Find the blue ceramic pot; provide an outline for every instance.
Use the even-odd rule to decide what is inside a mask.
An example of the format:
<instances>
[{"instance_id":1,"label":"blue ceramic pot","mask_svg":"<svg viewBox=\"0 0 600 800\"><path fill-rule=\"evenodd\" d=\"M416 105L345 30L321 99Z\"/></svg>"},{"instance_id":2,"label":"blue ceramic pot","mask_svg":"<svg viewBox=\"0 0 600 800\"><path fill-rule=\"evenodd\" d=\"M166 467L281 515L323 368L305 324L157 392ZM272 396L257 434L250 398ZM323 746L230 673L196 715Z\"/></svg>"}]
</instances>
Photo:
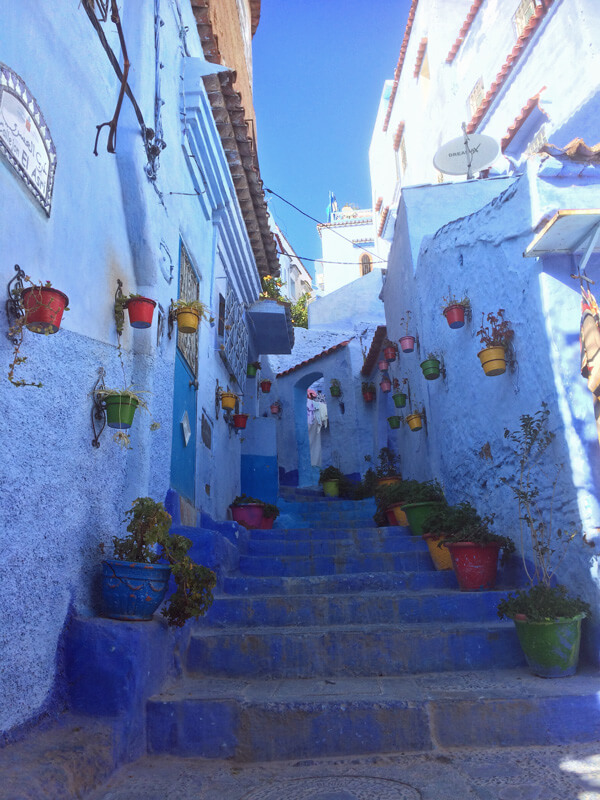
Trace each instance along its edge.
<instances>
[{"instance_id":1,"label":"blue ceramic pot","mask_svg":"<svg viewBox=\"0 0 600 800\"><path fill-rule=\"evenodd\" d=\"M163 564L151 564L113 560L103 561L103 578L102 587L105 615L110 618L135 621L150 620L166 594L171 573L171 566Z\"/></svg>"}]
</instances>

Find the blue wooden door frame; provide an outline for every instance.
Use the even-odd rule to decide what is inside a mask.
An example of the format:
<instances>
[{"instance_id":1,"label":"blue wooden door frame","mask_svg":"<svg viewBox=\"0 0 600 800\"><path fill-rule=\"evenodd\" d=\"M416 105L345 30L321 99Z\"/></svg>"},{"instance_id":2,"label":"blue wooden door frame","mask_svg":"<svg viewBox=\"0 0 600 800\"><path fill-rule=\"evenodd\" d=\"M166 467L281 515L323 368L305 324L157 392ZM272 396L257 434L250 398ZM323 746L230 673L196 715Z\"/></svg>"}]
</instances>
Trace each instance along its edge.
<instances>
[{"instance_id":1,"label":"blue wooden door frame","mask_svg":"<svg viewBox=\"0 0 600 800\"><path fill-rule=\"evenodd\" d=\"M176 353L174 376L173 419L171 469L171 487L192 504L195 505L196 438L196 425L197 411L196 390L193 384L195 378L178 349ZM188 415L191 435L186 447L185 442L182 420L186 411Z\"/></svg>"}]
</instances>

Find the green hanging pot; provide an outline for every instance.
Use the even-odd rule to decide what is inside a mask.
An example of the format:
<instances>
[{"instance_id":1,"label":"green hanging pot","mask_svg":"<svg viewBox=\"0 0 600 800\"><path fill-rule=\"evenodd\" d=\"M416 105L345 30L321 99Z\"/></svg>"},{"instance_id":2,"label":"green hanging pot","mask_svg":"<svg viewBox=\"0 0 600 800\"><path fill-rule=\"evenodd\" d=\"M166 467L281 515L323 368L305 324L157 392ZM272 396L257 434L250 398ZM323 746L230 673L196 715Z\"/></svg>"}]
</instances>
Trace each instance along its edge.
<instances>
[{"instance_id":1,"label":"green hanging pot","mask_svg":"<svg viewBox=\"0 0 600 800\"><path fill-rule=\"evenodd\" d=\"M579 656L581 629L581 621L586 615L582 613L570 618L561 618L538 622L529 621L524 615L517 615L514 619L517 634L531 672L536 675L547 678L567 677L575 674L577 668Z\"/></svg>"},{"instance_id":2,"label":"green hanging pot","mask_svg":"<svg viewBox=\"0 0 600 800\"><path fill-rule=\"evenodd\" d=\"M104 400L108 427L116 429L127 429L131 427L135 412L138 406L138 400L128 395L108 395Z\"/></svg>"},{"instance_id":3,"label":"green hanging pot","mask_svg":"<svg viewBox=\"0 0 600 800\"><path fill-rule=\"evenodd\" d=\"M400 417L396 416L391 416L387 418L390 428L394 429L398 429L400 425Z\"/></svg>"},{"instance_id":4,"label":"green hanging pot","mask_svg":"<svg viewBox=\"0 0 600 800\"><path fill-rule=\"evenodd\" d=\"M434 380L440 377L440 361L437 359L428 359L421 363L421 367L423 372L424 377L428 380Z\"/></svg>"},{"instance_id":5,"label":"green hanging pot","mask_svg":"<svg viewBox=\"0 0 600 800\"><path fill-rule=\"evenodd\" d=\"M247 367L247 377L255 377L257 373L257 367L253 364L248 364Z\"/></svg>"},{"instance_id":6,"label":"green hanging pot","mask_svg":"<svg viewBox=\"0 0 600 800\"><path fill-rule=\"evenodd\" d=\"M399 392L401 393L396 393L392 395L394 403L396 408L401 408L405 407L407 399L407 394Z\"/></svg>"}]
</instances>

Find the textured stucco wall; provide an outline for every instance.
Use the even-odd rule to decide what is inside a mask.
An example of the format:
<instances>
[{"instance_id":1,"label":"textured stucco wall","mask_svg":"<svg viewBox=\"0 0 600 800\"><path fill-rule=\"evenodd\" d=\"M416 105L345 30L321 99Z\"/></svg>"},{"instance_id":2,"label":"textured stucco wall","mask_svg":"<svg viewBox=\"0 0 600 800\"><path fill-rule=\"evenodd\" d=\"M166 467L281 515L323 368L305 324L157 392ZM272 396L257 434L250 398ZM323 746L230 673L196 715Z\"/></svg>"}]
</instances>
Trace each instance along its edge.
<instances>
[{"instance_id":1,"label":"textured stucco wall","mask_svg":"<svg viewBox=\"0 0 600 800\"><path fill-rule=\"evenodd\" d=\"M58 644L70 607L83 616L97 611L100 544L109 552L112 536L123 531L123 513L138 495L165 498L170 476L175 338L157 337L157 313L151 329L132 331L127 321L122 339L126 376L119 365L113 310L117 277L124 281L123 291L149 295L166 309L177 294L180 235L200 275L200 296L214 311L225 274L242 298L258 291L259 282L225 158L201 80L195 86L196 106L188 109L184 124L202 138L202 152L212 165L202 197L195 197L189 160L182 151L183 74L191 78L181 61L179 21L171 4L161 4L160 71L155 66L153 6L124 6L123 22L131 65L129 83L151 127L156 91L162 99L163 151L155 190L143 171L146 164L139 127L126 97L119 122L116 156L106 152L106 128L100 134L98 158L92 154L97 125L113 116L119 84L82 6L62 0L47 11L31 0L0 10L2 60L23 78L40 105L57 148L58 160L51 218L46 218L7 164L0 160L0 200L3 219L11 221L0 229L0 248L4 256L0 276L6 285L17 262L35 281L48 280L70 296L70 308L57 335L44 337L25 331L23 376L43 381L43 389L12 387L5 378L12 348L1 330L0 359L3 366L0 388L2 459L0 467L0 539L4 556L0 570L0 645L2 649L0 731L32 719L52 700ZM205 323L199 337L198 418L204 408L214 426L211 451L198 442L196 481L197 506L214 517L223 517L231 498L239 492L240 441L215 414L215 386L230 384L229 372L219 356L215 330ZM101 366L105 368L107 386L129 383L148 392L147 402L160 430L149 431L151 417L138 410L131 432L131 450L119 449L106 429L99 450L91 447L90 394ZM181 8L190 57L203 59L189 3ZM114 25L105 23L110 44L119 47ZM226 210L214 216L210 201L216 198ZM203 490L210 483L210 498Z\"/></svg>"},{"instance_id":2,"label":"textured stucco wall","mask_svg":"<svg viewBox=\"0 0 600 800\"><path fill-rule=\"evenodd\" d=\"M409 230L401 226L384 293L388 333L394 340L404 333L398 320L407 307L412 311L411 333L419 336L420 352L402 355L390 370L393 376L409 378L413 405L426 408L428 430L415 433L403 425L397 435L405 477L440 478L450 501L471 500L482 513L496 513L496 530L511 535L520 544L517 504L500 478L514 476L517 468L503 435L505 428L517 429L520 415L537 411L543 401L548 403L556 439L545 467L564 462L555 502L554 525L569 528L580 525L593 540L598 528L597 479L598 443L590 393L579 375L578 339L580 315L578 284L568 276L574 267L570 259L524 259L522 254L534 235L533 226L553 208L593 207L599 184L595 171L587 179L559 178L537 177L538 162L532 161L528 173L476 213L447 224L423 240L414 276L409 268ZM482 347L474 333L481 323L481 314L504 308L515 329L516 370L497 377L485 377L476 354ZM558 576L598 607L595 552L575 543ZM473 320L459 330L450 329L442 314L442 298L449 288L459 296L466 290L472 306ZM419 364L430 350L443 358L447 376L431 382L423 378ZM596 630L589 627L587 646L597 661ZM597 279L600 265L596 255L588 267L589 276ZM541 493L541 504L550 504L550 486Z\"/></svg>"}]
</instances>

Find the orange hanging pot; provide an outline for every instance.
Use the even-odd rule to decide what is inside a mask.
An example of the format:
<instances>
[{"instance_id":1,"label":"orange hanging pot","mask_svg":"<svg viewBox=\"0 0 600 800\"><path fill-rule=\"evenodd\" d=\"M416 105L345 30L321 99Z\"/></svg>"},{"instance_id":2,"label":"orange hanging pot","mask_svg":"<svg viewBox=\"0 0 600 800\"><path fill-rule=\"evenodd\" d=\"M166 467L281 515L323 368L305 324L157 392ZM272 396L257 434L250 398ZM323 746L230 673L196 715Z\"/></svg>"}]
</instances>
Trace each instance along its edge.
<instances>
[{"instance_id":1,"label":"orange hanging pot","mask_svg":"<svg viewBox=\"0 0 600 800\"><path fill-rule=\"evenodd\" d=\"M69 302L66 294L49 286L32 286L24 289L21 293L21 301L25 314L25 325L31 332L43 334L54 334L59 330L63 313Z\"/></svg>"},{"instance_id":2,"label":"orange hanging pot","mask_svg":"<svg viewBox=\"0 0 600 800\"><path fill-rule=\"evenodd\" d=\"M421 414L415 413L407 416L406 421L411 431L418 431L422 429L422 419Z\"/></svg>"}]
</instances>

